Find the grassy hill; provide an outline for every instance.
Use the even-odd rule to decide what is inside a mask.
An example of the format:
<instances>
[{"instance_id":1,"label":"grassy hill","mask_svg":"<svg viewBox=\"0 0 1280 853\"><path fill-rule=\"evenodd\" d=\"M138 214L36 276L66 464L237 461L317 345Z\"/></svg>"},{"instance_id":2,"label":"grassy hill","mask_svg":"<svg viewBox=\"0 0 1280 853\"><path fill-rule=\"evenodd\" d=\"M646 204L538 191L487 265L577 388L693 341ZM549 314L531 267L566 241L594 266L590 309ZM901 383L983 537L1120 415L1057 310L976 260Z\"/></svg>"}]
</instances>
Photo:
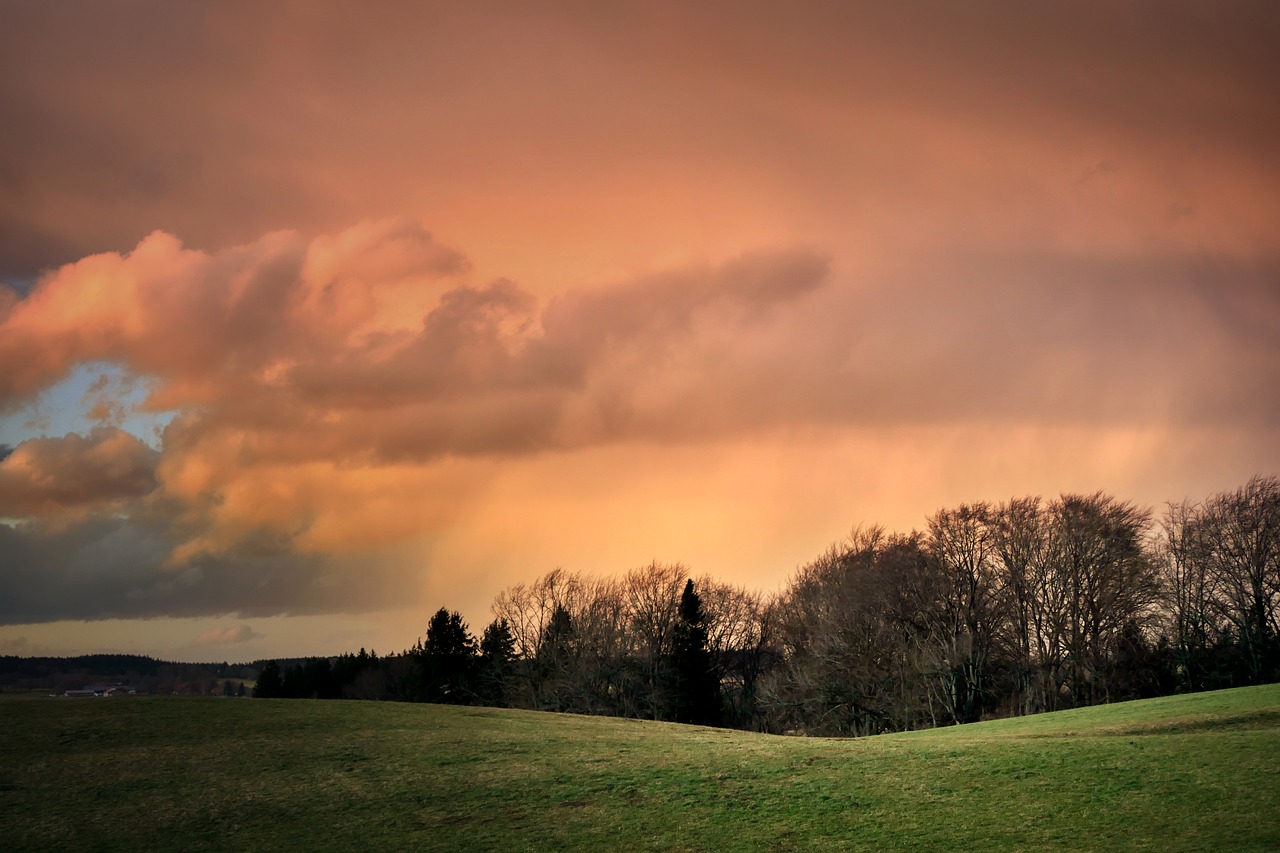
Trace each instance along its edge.
<instances>
[{"instance_id":1,"label":"grassy hill","mask_svg":"<svg viewBox=\"0 0 1280 853\"><path fill-rule=\"evenodd\" d=\"M1128 703L935 731L852 740L786 738L668 724L475 708L346 702L142 698L97 700L11 699L0 701L0 848L13 849L574 850L984 850L1280 850L1280 685Z\"/></svg>"}]
</instances>

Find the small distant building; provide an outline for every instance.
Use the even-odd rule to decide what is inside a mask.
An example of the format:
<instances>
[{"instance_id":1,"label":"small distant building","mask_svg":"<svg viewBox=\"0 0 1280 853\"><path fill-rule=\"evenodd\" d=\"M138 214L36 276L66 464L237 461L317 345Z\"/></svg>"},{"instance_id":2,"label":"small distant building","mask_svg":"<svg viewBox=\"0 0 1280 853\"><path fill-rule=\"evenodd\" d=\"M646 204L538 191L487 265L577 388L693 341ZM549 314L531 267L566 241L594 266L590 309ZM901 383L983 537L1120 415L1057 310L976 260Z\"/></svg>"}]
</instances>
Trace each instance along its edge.
<instances>
[{"instance_id":1,"label":"small distant building","mask_svg":"<svg viewBox=\"0 0 1280 853\"><path fill-rule=\"evenodd\" d=\"M97 698L115 696L136 695L136 688L127 685L98 683L89 685L79 689L72 689L65 691L64 696L74 698Z\"/></svg>"}]
</instances>

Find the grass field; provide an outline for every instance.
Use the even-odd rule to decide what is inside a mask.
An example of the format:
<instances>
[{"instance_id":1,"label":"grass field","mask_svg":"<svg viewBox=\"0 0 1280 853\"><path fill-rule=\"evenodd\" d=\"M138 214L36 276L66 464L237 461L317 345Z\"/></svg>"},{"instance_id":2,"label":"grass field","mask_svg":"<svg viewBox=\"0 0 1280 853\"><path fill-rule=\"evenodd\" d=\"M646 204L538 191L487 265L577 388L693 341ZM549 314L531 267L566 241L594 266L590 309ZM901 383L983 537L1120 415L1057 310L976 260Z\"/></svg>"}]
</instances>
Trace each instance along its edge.
<instances>
[{"instance_id":1,"label":"grass field","mask_svg":"<svg viewBox=\"0 0 1280 853\"><path fill-rule=\"evenodd\" d=\"M852 740L786 738L657 723L470 708L347 702L143 698L98 700L0 699L0 848L8 850L91 849L500 850L1116 850L1280 850L1280 684L1115 705L934 731Z\"/></svg>"}]
</instances>

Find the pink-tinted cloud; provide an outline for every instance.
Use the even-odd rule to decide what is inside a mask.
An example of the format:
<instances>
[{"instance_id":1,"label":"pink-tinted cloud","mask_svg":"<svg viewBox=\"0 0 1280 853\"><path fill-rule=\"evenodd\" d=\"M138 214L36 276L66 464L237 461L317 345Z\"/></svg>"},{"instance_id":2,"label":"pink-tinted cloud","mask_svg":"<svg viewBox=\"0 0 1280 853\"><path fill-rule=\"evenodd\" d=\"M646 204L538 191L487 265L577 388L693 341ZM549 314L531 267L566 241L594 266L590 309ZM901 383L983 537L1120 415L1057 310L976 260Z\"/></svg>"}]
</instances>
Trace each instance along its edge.
<instances>
[{"instance_id":1,"label":"pink-tinted cloud","mask_svg":"<svg viewBox=\"0 0 1280 853\"><path fill-rule=\"evenodd\" d=\"M173 519L171 566L258 542L314 554L404 540L447 526L483 482L480 466L443 460L511 458L625 442L715 442L790 427L868 428L986 422L998 429L1021 423L1168 424L1264 427L1279 415L1269 388L1279 379L1280 304L1274 297L1275 263L1206 256L1150 258L953 256L945 269L920 260L905 272L842 282L823 256L802 250L754 254L565 292L545 303L509 280L472 284L466 259L405 221L386 221L311 240L283 233L213 255L184 249L175 238L155 233L129 254L96 256L50 273L5 318L0 356L11 402L59 379L77 362L111 361L148 380L150 408L180 412L166 430L160 456L118 430L25 443L4 463L10 516L45 516L68 505L148 497L148 510ZM950 286L956 276L972 281L963 291ZM31 364L26 352L54 353Z\"/></svg>"},{"instance_id":2,"label":"pink-tinted cloud","mask_svg":"<svg viewBox=\"0 0 1280 853\"><path fill-rule=\"evenodd\" d=\"M170 543L159 566L178 575L204 558L282 550L314 555L386 546L444 528L484 482L483 461L633 439L665 441L673 431L635 415L660 388L704 329L714 327L747 340L816 292L828 273L824 259L808 251L768 253L566 293L547 306L511 281L471 284L464 258L403 221L388 221L309 241L282 233L214 255L187 250L167 234L153 234L129 254L96 256L50 273L4 318L0 356L13 406L84 362L110 361L148 384L144 408L176 411L158 455L128 435L103 426L89 436L27 441L5 462L7 514L46 524L70 504L97 509L110 502L136 519L168 527L149 541ZM132 467L108 453L136 450ZM629 383L624 374L639 364L647 374ZM51 354L32 362L29 352Z\"/></svg>"},{"instance_id":3,"label":"pink-tinted cloud","mask_svg":"<svg viewBox=\"0 0 1280 853\"><path fill-rule=\"evenodd\" d=\"M194 645L200 647L211 647L237 644L260 638L262 635L255 631L248 625L241 624L239 625L227 625L210 628L198 635L194 641Z\"/></svg>"},{"instance_id":4,"label":"pink-tinted cloud","mask_svg":"<svg viewBox=\"0 0 1280 853\"><path fill-rule=\"evenodd\" d=\"M565 422L571 400L593 395L590 379L616 362L645 361L656 371L694 337L702 324L727 324L748 334L768 321L769 311L808 295L827 275L823 259L803 251L746 256L722 265L642 278L560 296L543 311L534 296L506 279L477 286L453 278L466 267L461 256L436 246L428 233L389 221L309 243L293 235L269 235L257 243L212 256L185 249L169 235L154 233L129 254L96 256L51 273L4 318L0 362L7 369L0 396L13 404L62 377L76 364L96 360L113 361L153 380L149 408L199 411L175 423L167 440L170 451L199 442L206 435L242 431L240 453L249 458L428 458L445 453L503 452L562 446L582 440L580 426Z\"/></svg>"},{"instance_id":5,"label":"pink-tinted cloud","mask_svg":"<svg viewBox=\"0 0 1280 853\"><path fill-rule=\"evenodd\" d=\"M366 217L405 212L424 217L507 274L555 282L560 267L579 273L671 252L831 236L907 251L932 244L1006 246L1031 241L1060 248L1090 243L1229 247L1272 242L1277 174L1276 16L1269 2L1233 0L1207 8L1195 2L1129 3L832 4L649 3L625 11L572 2L535 7L516 4L446 9L401 1L365 16L338 2L310 2L305 10L240 3L193 7L146 3L131 13L93 3L23 4L9 11L0 41L0 109L7 130L0 168L0 266L27 275L42 267L133 244L158 225L202 248L245 243L279 227L330 232ZM1080 187L1078 178L1102 161L1114 166L1107 180ZM1190 213L1171 224L1170 209Z\"/></svg>"}]
</instances>

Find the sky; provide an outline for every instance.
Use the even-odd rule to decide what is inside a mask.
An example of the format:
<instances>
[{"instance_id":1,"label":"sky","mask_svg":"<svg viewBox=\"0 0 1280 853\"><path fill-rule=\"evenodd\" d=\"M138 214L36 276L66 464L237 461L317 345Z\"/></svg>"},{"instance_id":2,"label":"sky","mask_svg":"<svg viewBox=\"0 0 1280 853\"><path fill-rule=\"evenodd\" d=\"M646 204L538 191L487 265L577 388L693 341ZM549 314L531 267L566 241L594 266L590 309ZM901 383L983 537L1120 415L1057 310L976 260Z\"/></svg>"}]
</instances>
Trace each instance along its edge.
<instances>
[{"instance_id":1,"label":"sky","mask_svg":"<svg viewBox=\"0 0 1280 853\"><path fill-rule=\"evenodd\" d=\"M768 594L859 523L921 529L932 512L967 502L1101 490L1155 510L1280 472L1280 9L1272 2L647 2L641 3L7 2L0 48L0 654L140 653L181 660L237 660L408 648L440 606L459 611L478 634L499 591L556 568L607 576L658 560Z\"/></svg>"}]
</instances>

